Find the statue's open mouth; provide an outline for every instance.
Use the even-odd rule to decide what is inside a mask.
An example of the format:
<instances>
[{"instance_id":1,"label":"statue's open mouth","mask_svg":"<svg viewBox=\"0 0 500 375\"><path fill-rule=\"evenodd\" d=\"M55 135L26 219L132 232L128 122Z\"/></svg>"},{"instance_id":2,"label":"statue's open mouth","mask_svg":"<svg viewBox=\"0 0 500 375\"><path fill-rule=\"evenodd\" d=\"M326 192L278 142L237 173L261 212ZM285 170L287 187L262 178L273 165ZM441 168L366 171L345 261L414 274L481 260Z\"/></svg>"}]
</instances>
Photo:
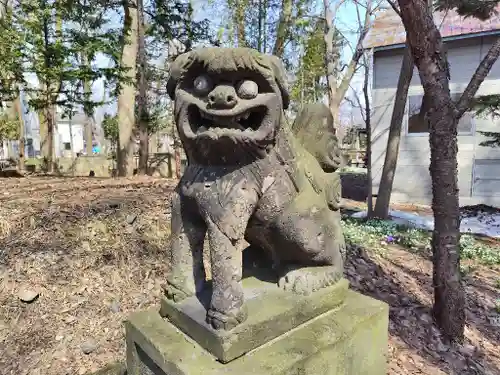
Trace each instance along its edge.
<instances>
[{"instance_id":1,"label":"statue's open mouth","mask_svg":"<svg viewBox=\"0 0 500 375\"><path fill-rule=\"evenodd\" d=\"M242 110L205 110L201 109L196 105L191 105L188 110L189 116L189 121L192 131L197 135L201 135L208 132L218 135L231 134L252 134L261 128L269 114L268 106L260 105Z\"/></svg>"}]
</instances>

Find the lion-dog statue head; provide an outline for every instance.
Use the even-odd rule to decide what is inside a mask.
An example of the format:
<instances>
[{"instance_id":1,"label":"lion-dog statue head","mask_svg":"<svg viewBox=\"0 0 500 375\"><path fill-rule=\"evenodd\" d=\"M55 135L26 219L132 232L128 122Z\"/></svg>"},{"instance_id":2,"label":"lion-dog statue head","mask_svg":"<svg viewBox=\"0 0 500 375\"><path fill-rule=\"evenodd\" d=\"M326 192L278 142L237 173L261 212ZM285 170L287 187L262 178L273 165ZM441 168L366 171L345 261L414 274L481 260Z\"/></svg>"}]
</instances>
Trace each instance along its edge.
<instances>
[{"instance_id":1,"label":"lion-dog statue head","mask_svg":"<svg viewBox=\"0 0 500 375\"><path fill-rule=\"evenodd\" d=\"M266 156L275 143L282 121L283 111L289 106L289 95L286 85L286 73L280 60L274 56L264 55L255 50L247 48L220 48L214 47L198 49L181 55L173 62L167 88L169 96L175 100L175 119L180 138L186 151L189 162L204 165L238 165L245 164Z\"/></svg>"}]
</instances>

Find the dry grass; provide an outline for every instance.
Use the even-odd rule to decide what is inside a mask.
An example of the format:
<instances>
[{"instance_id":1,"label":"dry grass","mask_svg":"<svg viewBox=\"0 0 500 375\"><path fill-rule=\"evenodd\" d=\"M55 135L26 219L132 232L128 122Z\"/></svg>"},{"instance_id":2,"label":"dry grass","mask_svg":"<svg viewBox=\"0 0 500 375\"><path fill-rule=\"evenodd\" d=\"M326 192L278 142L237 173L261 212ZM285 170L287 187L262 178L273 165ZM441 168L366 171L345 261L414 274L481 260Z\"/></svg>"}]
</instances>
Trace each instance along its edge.
<instances>
[{"instance_id":1,"label":"dry grass","mask_svg":"<svg viewBox=\"0 0 500 375\"><path fill-rule=\"evenodd\" d=\"M108 363L124 357L123 321L130 312L153 305L157 300L168 265L166 261L169 235L168 200L172 185L170 181L141 178L128 180L26 178L1 180L0 189L0 353L0 374L81 374L99 369ZM39 300L31 304L23 304L17 296L22 287L40 292ZM82 345L91 343L98 347L88 355L83 354Z\"/></svg>"},{"instance_id":2,"label":"dry grass","mask_svg":"<svg viewBox=\"0 0 500 375\"><path fill-rule=\"evenodd\" d=\"M123 323L129 313L156 304L168 269L167 258L169 226L168 200L174 182L150 178L117 179L67 178L23 178L0 180L0 374L4 375L75 375L97 370L110 363L124 360L125 350ZM430 261L396 247L389 247L383 257L364 250L354 250L345 270L353 288L390 304L389 374L500 374L500 330L489 321L495 299L500 298L498 289L499 269L479 267L467 277L468 308L467 340L473 351L449 347L441 342L438 330L430 317L432 294ZM40 291L40 298L31 304L21 303L18 294L22 288ZM91 343L96 347L90 354L83 354L82 345Z\"/></svg>"}]
</instances>

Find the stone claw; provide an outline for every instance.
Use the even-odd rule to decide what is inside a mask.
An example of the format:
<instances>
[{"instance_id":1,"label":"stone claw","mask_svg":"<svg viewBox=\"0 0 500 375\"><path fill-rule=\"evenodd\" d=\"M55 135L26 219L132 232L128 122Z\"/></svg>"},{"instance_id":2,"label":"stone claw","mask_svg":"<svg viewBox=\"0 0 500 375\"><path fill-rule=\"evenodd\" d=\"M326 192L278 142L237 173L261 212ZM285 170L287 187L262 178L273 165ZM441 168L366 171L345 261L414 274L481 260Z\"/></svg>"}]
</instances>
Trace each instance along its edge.
<instances>
[{"instance_id":1,"label":"stone claw","mask_svg":"<svg viewBox=\"0 0 500 375\"><path fill-rule=\"evenodd\" d=\"M167 280L166 284L163 285L163 290L165 295L168 299L172 300L177 303L180 302L185 299L195 294L187 290L187 288L182 288L175 284L171 281Z\"/></svg>"},{"instance_id":2,"label":"stone claw","mask_svg":"<svg viewBox=\"0 0 500 375\"><path fill-rule=\"evenodd\" d=\"M232 329L238 325L242 322L246 320L248 314L245 306L243 306L235 311L231 311L227 313L223 313L213 309L210 309L207 311L206 322L211 325L214 329L219 330L224 330L228 331Z\"/></svg>"},{"instance_id":3,"label":"stone claw","mask_svg":"<svg viewBox=\"0 0 500 375\"><path fill-rule=\"evenodd\" d=\"M306 268L290 269L284 273L282 277L279 278L278 287L286 291L290 291L302 295L308 295L318 290L333 285L342 278L342 272L331 266L325 267L314 267Z\"/></svg>"}]
</instances>

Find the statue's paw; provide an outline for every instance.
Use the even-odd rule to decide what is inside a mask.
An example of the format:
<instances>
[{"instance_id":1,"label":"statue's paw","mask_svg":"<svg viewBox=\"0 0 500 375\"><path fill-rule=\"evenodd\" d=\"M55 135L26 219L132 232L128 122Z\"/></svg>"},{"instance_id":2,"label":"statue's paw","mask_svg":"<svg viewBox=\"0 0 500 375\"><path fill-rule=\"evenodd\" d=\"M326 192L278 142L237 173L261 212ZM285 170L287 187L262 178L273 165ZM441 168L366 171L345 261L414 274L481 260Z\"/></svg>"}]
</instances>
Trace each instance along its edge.
<instances>
[{"instance_id":1,"label":"statue's paw","mask_svg":"<svg viewBox=\"0 0 500 375\"><path fill-rule=\"evenodd\" d=\"M162 286L166 297L171 300L175 302L179 302L191 296L195 295L195 291L190 288L185 287L187 286L182 287L181 284L175 282L170 280L167 280L166 284Z\"/></svg>"},{"instance_id":2,"label":"statue's paw","mask_svg":"<svg viewBox=\"0 0 500 375\"><path fill-rule=\"evenodd\" d=\"M342 271L337 270L337 268L333 266L325 266L323 267L309 267L292 269L285 271L283 275L278 282L278 286L284 290L293 292L302 295L308 295L322 288L324 288L334 284L342 278Z\"/></svg>"},{"instance_id":3,"label":"statue's paw","mask_svg":"<svg viewBox=\"0 0 500 375\"><path fill-rule=\"evenodd\" d=\"M248 313L245 304L240 309L234 309L226 313L221 312L211 308L207 312L206 320L215 330L225 330L227 331L232 329L247 319Z\"/></svg>"},{"instance_id":4,"label":"statue's paw","mask_svg":"<svg viewBox=\"0 0 500 375\"><path fill-rule=\"evenodd\" d=\"M336 211L340 208L341 194L341 181L339 173L333 173L331 177L332 177L327 186L324 190L328 207L332 210Z\"/></svg>"}]
</instances>

